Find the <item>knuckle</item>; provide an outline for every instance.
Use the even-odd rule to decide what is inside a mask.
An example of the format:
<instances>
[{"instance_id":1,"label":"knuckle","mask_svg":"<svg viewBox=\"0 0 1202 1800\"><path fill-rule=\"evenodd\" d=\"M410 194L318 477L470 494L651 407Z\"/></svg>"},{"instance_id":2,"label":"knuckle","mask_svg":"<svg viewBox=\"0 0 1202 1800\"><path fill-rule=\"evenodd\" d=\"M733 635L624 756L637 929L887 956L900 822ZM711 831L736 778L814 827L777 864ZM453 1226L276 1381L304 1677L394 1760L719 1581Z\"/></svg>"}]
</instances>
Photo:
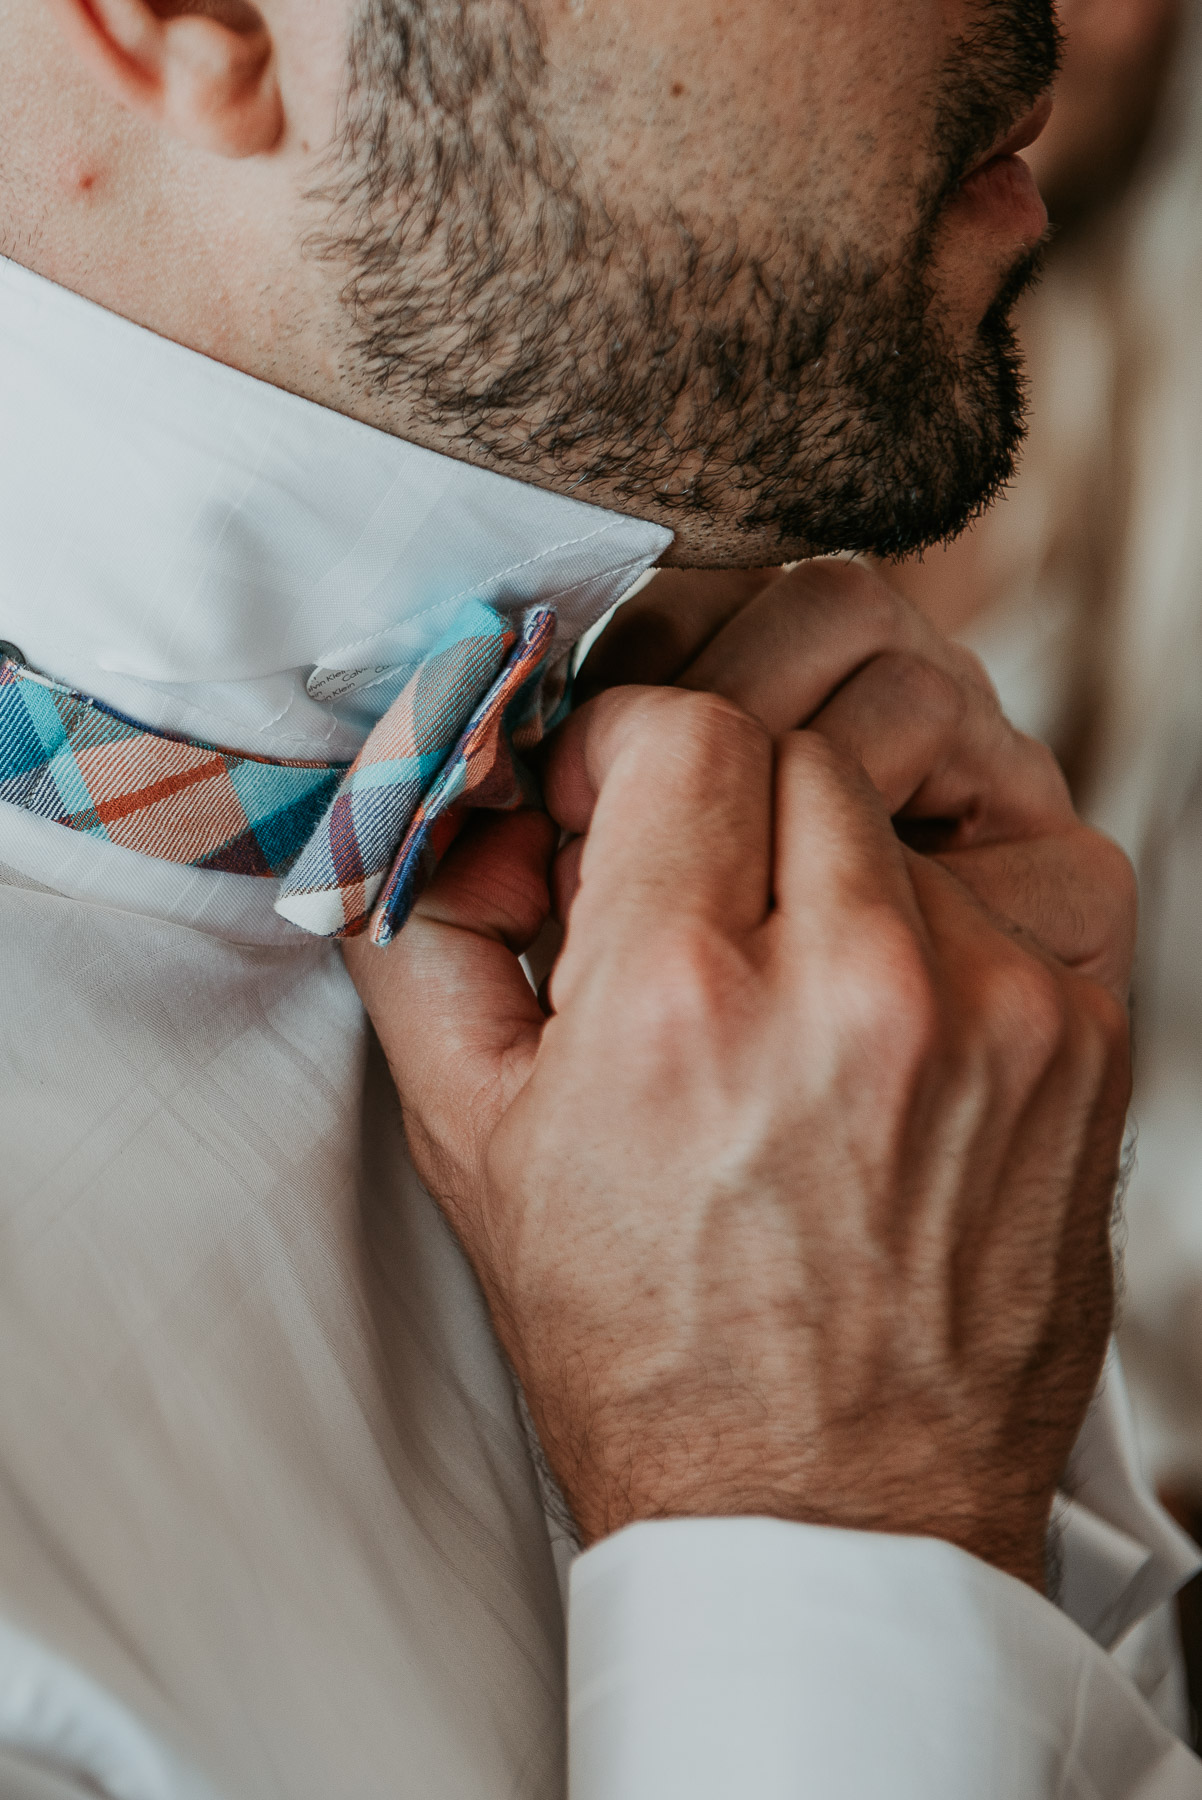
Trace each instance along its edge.
<instances>
[{"instance_id":1,"label":"knuckle","mask_svg":"<svg viewBox=\"0 0 1202 1800\"><path fill-rule=\"evenodd\" d=\"M719 753L735 745L750 747L765 747L771 742L763 726L732 699L710 690L671 690L678 697L668 711L674 732L704 752Z\"/></svg>"},{"instance_id":2,"label":"knuckle","mask_svg":"<svg viewBox=\"0 0 1202 1800\"><path fill-rule=\"evenodd\" d=\"M1066 1077L1078 1099L1097 1119L1108 1120L1113 1128L1120 1131L1131 1096L1130 1020L1126 1009L1111 991L1086 977L1071 977L1071 1016L1069 1041L1065 1054Z\"/></svg>"},{"instance_id":3,"label":"knuckle","mask_svg":"<svg viewBox=\"0 0 1202 1800\"><path fill-rule=\"evenodd\" d=\"M1107 1066L1127 1064L1130 1048L1130 1016L1127 1008L1112 991L1096 982L1085 978L1077 978L1073 997L1076 1026L1087 1034L1092 1046Z\"/></svg>"},{"instance_id":4,"label":"knuckle","mask_svg":"<svg viewBox=\"0 0 1202 1800\"><path fill-rule=\"evenodd\" d=\"M843 1016L858 1020L859 1030L878 1058L887 1045L889 1058L908 1070L927 1061L938 1049L943 1030L942 1007L927 953L908 921L892 910L881 907L873 918L858 918L841 957L831 962Z\"/></svg>"},{"instance_id":5,"label":"knuckle","mask_svg":"<svg viewBox=\"0 0 1202 1800\"><path fill-rule=\"evenodd\" d=\"M962 644L950 641L943 647L950 666L966 684L971 686L990 701L993 708L1000 711L1000 702L993 682L984 663L976 653Z\"/></svg>"},{"instance_id":6,"label":"knuckle","mask_svg":"<svg viewBox=\"0 0 1202 1800\"><path fill-rule=\"evenodd\" d=\"M1004 952L996 957L984 981L983 1010L988 1035L1016 1070L1040 1074L1066 1044L1070 1019L1065 979L1039 958L1008 942Z\"/></svg>"},{"instance_id":7,"label":"knuckle","mask_svg":"<svg viewBox=\"0 0 1202 1800\"><path fill-rule=\"evenodd\" d=\"M724 758L739 747L746 751L765 750L771 741L763 727L733 700L707 690L665 687L645 691L630 722L628 742L640 757L679 756L682 752L693 758ZM614 705L624 704L622 688L609 690L615 696Z\"/></svg>"},{"instance_id":8,"label":"knuckle","mask_svg":"<svg viewBox=\"0 0 1202 1800\"><path fill-rule=\"evenodd\" d=\"M883 814L883 804L858 755L850 748L816 730L803 729L789 733L780 742L781 758L816 803L830 804L842 809L863 809L866 814Z\"/></svg>"},{"instance_id":9,"label":"knuckle","mask_svg":"<svg viewBox=\"0 0 1202 1800\"><path fill-rule=\"evenodd\" d=\"M890 657L891 675L910 714L941 725L958 725L965 716L968 704L965 689L951 674L918 654L901 652Z\"/></svg>"},{"instance_id":10,"label":"knuckle","mask_svg":"<svg viewBox=\"0 0 1202 1800\"><path fill-rule=\"evenodd\" d=\"M621 981L626 999L626 1015L633 1036L646 1043L669 1046L673 1055L694 1054L702 1041L722 1033L722 1021L727 1017L734 973L731 948L712 927L699 920L680 919L647 939L638 953L629 959Z\"/></svg>"},{"instance_id":11,"label":"knuckle","mask_svg":"<svg viewBox=\"0 0 1202 1800\"><path fill-rule=\"evenodd\" d=\"M703 735L725 736L735 732L750 730L761 736L765 735L761 727L733 700L724 695L706 690L680 690L682 698L681 713L691 730Z\"/></svg>"},{"instance_id":12,"label":"knuckle","mask_svg":"<svg viewBox=\"0 0 1202 1800\"><path fill-rule=\"evenodd\" d=\"M819 731L804 729L787 734L787 754L793 762L805 769L809 776L816 781L844 785L849 781L866 793L872 791L860 760L851 750Z\"/></svg>"}]
</instances>

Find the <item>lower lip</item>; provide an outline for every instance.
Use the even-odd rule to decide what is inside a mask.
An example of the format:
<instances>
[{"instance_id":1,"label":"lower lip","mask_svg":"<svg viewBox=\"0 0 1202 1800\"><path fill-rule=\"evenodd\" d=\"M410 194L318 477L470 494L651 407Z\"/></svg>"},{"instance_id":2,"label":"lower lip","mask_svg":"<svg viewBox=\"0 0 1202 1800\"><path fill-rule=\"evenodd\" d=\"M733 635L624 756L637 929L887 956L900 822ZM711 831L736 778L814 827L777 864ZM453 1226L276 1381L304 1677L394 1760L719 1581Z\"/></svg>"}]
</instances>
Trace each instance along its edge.
<instances>
[{"instance_id":1,"label":"lower lip","mask_svg":"<svg viewBox=\"0 0 1202 1800\"><path fill-rule=\"evenodd\" d=\"M1033 248L1042 238L1049 224L1046 209L1029 165L1018 155L996 156L967 177L949 203L948 211L966 221L970 218L993 235L1007 237Z\"/></svg>"}]
</instances>

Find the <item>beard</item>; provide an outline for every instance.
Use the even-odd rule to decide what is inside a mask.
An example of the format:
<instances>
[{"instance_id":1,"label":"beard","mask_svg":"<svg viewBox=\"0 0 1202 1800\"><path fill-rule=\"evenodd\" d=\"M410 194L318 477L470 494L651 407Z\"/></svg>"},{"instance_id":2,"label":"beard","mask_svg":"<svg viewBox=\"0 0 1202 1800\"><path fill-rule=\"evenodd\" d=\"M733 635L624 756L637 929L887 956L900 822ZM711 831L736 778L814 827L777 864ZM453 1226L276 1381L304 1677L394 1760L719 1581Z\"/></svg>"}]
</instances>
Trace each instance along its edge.
<instances>
[{"instance_id":1,"label":"beard","mask_svg":"<svg viewBox=\"0 0 1202 1800\"><path fill-rule=\"evenodd\" d=\"M932 250L942 210L963 176L1050 83L1059 49L1050 0L986 0L973 31L951 46L941 81L931 177L902 250L876 259L821 232L802 239L783 225L769 244L745 242L737 224L687 218L668 201L653 221L613 208L589 188L569 148L550 132L533 105L545 73L539 27L525 0L364 0L352 30L349 77L336 144L316 192L327 222L309 248L345 271L355 378L376 397L397 399L454 454L662 518L701 515L785 556L850 551L901 556L956 534L1011 477L1024 426L1024 387L1010 312L1036 270L1033 255L1016 264L966 350L951 343L931 285Z\"/></svg>"}]
</instances>

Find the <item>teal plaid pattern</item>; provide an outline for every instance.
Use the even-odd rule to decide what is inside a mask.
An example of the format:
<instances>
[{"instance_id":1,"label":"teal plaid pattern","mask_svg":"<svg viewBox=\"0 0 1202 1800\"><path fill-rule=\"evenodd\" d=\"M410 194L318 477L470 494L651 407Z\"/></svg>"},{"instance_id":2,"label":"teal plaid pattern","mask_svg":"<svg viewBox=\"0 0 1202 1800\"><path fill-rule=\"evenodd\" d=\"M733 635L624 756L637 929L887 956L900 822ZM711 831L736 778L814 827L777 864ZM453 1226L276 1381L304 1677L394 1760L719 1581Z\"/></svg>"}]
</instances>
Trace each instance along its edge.
<instances>
[{"instance_id":1,"label":"teal plaid pattern","mask_svg":"<svg viewBox=\"0 0 1202 1800\"><path fill-rule=\"evenodd\" d=\"M325 936L348 936L370 926L373 942L386 944L405 919L471 806L510 809L538 798L520 753L533 747L564 706L563 682L549 676L548 659L557 617L551 608L532 608L519 628L484 603L473 601L427 656L373 732L342 781L319 826L285 880L276 909L301 927Z\"/></svg>"},{"instance_id":2,"label":"teal plaid pattern","mask_svg":"<svg viewBox=\"0 0 1202 1800\"><path fill-rule=\"evenodd\" d=\"M418 666L353 763L265 760L146 726L5 656L0 657L0 798L65 827L171 862L247 875L284 877L276 909L307 932L341 938L369 929L376 944L386 944L401 926L471 807L508 808L537 802L537 787L521 758L568 708L564 672L550 666L556 619L552 608L532 608L518 625L481 601L471 601Z\"/></svg>"},{"instance_id":3,"label":"teal plaid pattern","mask_svg":"<svg viewBox=\"0 0 1202 1800\"><path fill-rule=\"evenodd\" d=\"M124 715L6 658L0 659L0 798L63 826L146 854L201 867L262 876L278 875L293 862L316 825L343 772L344 765L312 762L273 762L223 750L211 744L145 728Z\"/></svg>"}]
</instances>

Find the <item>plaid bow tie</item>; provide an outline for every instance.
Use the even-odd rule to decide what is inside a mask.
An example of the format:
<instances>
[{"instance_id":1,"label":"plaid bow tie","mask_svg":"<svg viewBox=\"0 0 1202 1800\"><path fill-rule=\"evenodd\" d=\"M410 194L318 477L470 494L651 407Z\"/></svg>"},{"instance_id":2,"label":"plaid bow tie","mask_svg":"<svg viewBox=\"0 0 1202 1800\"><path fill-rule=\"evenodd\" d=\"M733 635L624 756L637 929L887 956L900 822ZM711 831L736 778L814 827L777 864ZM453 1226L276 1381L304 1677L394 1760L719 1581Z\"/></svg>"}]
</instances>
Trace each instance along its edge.
<instances>
[{"instance_id":1,"label":"plaid bow tie","mask_svg":"<svg viewBox=\"0 0 1202 1800\"><path fill-rule=\"evenodd\" d=\"M518 626L480 601L472 601L418 666L352 763L270 761L151 729L30 669L14 654L0 655L0 798L57 823L153 856L201 868L284 878L275 910L310 933L346 937L370 927L372 941L385 946L402 926L470 807L509 809L537 801L537 786L521 759L568 709L564 671L549 662L557 615L548 607L530 608Z\"/></svg>"}]
</instances>

